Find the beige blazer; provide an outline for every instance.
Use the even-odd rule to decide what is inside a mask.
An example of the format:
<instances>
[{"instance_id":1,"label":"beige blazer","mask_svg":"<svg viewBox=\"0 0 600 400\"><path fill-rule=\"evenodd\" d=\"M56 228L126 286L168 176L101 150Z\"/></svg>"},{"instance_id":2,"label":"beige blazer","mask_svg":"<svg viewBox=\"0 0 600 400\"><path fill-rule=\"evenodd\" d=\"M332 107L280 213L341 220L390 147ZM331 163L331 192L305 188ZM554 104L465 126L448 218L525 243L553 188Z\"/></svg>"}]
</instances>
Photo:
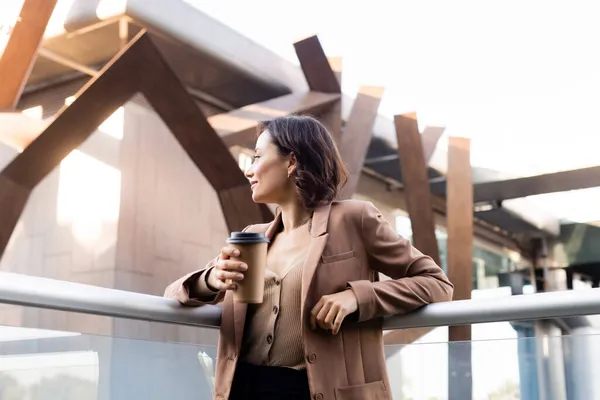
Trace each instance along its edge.
<instances>
[{"instance_id":1,"label":"beige blazer","mask_svg":"<svg viewBox=\"0 0 600 400\"><path fill-rule=\"evenodd\" d=\"M314 211L309 251L303 269L301 294L302 298L302 322L307 371L312 398L316 400L392 400L383 347L382 316L407 313L432 302L451 301L453 286L439 266L430 258L412 247L408 240L399 236L396 231L370 202L347 200L320 207ZM247 305L233 301L231 292L218 295L212 303L222 302L222 318L216 364L215 399L228 399L242 341ZM321 329L311 330L309 325L311 309L322 296L344 290L350 285L358 298L358 312L346 318L338 335ZM198 306L206 303L190 298L186 282L214 264L216 258L204 269L180 278L166 289L165 296L176 299L186 306ZM281 222L279 214L271 224L250 225L246 231L263 232L271 238ZM379 281L377 271L392 279Z\"/></svg>"}]
</instances>

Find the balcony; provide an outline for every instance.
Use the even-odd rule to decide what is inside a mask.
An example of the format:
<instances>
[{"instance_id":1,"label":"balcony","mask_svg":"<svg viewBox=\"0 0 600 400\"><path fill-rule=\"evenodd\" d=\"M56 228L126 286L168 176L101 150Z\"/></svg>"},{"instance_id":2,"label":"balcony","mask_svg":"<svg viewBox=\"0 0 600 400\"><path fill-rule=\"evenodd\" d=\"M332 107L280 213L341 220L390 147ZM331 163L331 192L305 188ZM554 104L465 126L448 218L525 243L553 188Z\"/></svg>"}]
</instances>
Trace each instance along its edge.
<instances>
[{"instance_id":1,"label":"balcony","mask_svg":"<svg viewBox=\"0 0 600 400\"><path fill-rule=\"evenodd\" d=\"M110 317L120 321L139 321L149 329L155 324L162 326L186 326L201 333L198 340L165 341L144 337L144 331L136 338L4 326L0 327L0 392L3 400L55 399L68 400L164 399L169 397L203 399L212 399L216 347L211 334L219 328L220 306L207 306L196 308L181 307L176 301L155 296L10 273L0 273L0 299L5 315L13 307L37 308L93 316ZM429 338L413 344L385 347L393 399L448 399L448 389L453 380L472 384L472 399L591 399L600 397L600 386L595 379L600 365L594 356L600 349L600 334L589 328L564 329L564 319L600 314L600 288L513 296L502 299L488 298L432 304L408 315L385 318L384 329L390 330L470 324L501 329L509 322L516 335L511 339L473 340L469 342L435 342L435 329ZM464 376L463 360L471 357L473 376Z\"/></svg>"}]
</instances>

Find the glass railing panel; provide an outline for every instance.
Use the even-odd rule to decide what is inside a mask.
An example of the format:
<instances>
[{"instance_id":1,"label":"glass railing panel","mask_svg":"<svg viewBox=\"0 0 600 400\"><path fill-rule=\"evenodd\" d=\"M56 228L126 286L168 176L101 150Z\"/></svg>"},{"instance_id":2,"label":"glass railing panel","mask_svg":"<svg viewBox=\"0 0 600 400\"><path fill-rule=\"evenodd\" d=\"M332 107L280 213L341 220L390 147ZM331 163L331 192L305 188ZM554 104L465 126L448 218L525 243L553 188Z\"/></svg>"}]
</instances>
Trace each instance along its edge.
<instances>
[{"instance_id":1,"label":"glass railing panel","mask_svg":"<svg viewBox=\"0 0 600 400\"><path fill-rule=\"evenodd\" d=\"M198 400L211 399L214 375L213 366L215 362L216 350L214 346L208 346L129 339L64 332L0 326L0 400L123 400L127 399L162 400L172 398L186 398Z\"/></svg>"},{"instance_id":2,"label":"glass railing panel","mask_svg":"<svg viewBox=\"0 0 600 400\"><path fill-rule=\"evenodd\" d=\"M473 341L447 343L447 328L433 329L411 344L385 346L393 399L408 400L489 399L493 400L518 399L561 399L586 400L600 398L600 362L597 356L600 352L600 331L592 327L578 329L565 336L553 321L535 322L473 324ZM174 398L212 399L216 350L215 346L131 339L57 331L0 326L0 399L17 400L114 400L142 398L146 400Z\"/></svg>"},{"instance_id":3,"label":"glass railing panel","mask_svg":"<svg viewBox=\"0 0 600 400\"><path fill-rule=\"evenodd\" d=\"M600 382L597 378L600 374L600 328L588 328L569 335L562 335L554 323L543 322L540 326L533 323L524 322L509 324L515 327L515 337L509 338L472 340L468 342L447 342L447 328L437 328L412 344L386 346L387 363L392 395L395 400L448 400L452 399L527 400L579 400L600 399ZM485 324L492 327L498 324ZM501 336L507 333L497 332Z\"/></svg>"}]
</instances>

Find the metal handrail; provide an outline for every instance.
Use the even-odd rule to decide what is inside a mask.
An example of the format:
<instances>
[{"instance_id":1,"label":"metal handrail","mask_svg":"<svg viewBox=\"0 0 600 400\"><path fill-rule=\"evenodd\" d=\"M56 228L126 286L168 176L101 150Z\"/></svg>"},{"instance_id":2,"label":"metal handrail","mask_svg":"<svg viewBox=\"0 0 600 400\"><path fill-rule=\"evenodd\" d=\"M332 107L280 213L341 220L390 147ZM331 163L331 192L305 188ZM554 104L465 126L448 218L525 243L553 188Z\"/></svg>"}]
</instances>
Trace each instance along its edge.
<instances>
[{"instance_id":1,"label":"metal handrail","mask_svg":"<svg viewBox=\"0 0 600 400\"><path fill-rule=\"evenodd\" d=\"M100 287L45 278L4 272L0 272L0 303L40 308L74 312L138 320L217 328L220 324L221 308L217 306L204 306L199 308L183 307L175 300L144 294Z\"/></svg>"},{"instance_id":2,"label":"metal handrail","mask_svg":"<svg viewBox=\"0 0 600 400\"><path fill-rule=\"evenodd\" d=\"M218 328L220 324L221 308L217 306L187 307L182 306L175 300L156 296L25 275L0 272L0 303L130 319L214 328ZM600 314L600 289L589 289L578 291L562 291L497 298L466 300L431 304L409 314L386 317L384 321L384 329L398 329L484 323L493 322L556 318Z\"/></svg>"}]
</instances>

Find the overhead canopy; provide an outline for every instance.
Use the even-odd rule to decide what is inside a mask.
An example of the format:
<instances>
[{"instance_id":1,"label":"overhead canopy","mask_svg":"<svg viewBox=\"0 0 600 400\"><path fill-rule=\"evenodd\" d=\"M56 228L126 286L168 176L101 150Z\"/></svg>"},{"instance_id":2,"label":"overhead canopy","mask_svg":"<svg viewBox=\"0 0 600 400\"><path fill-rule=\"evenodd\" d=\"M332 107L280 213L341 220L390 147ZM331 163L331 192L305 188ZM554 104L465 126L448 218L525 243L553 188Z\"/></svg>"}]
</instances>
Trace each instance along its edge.
<instances>
[{"instance_id":1,"label":"overhead canopy","mask_svg":"<svg viewBox=\"0 0 600 400\"><path fill-rule=\"evenodd\" d=\"M304 93L308 88L305 78L299 66L209 16L193 5L194 1L154 0L150 2L142 0L119 0L111 2L74 0L59 0L42 45L43 51L35 64L25 90L24 104L43 88L58 82L85 82L87 69L97 69L117 53L126 41L142 27L157 35L156 45L177 74L197 98L211 106L214 114L227 111L295 92ZM476 208L476 217L511 233L529 236L544 234L557 234L559 220L554 216L528 207L527 201L516 199L499 204L492 202L483 208ZM397 155L394 125L388 113L381 113L376 120L373 138L367 155L366 168L397 183L402 184L402 173ZM427 173L433 184L444 180L444 147L446 138L442 136ZM474 182L481 182L511 177L491 169L473 167ZM348 117L354 98L345 95L342 100L342 116ZM289 46L293 52L291 40Z\"/></svg>"},{"instance_id":2,"label":"overhead canopy","mask_svg":"<svg viewBox=\"0 0 600 400\"><path fill-rule=\"evenodd\" d=\"M182 1L162 0L121 0L111 1L59 0L49 24L42 45L43 51L37 60L29 78L27 92L56 80L72 79L75 74L73 68L57 62L54 55L85 67L100 67L118 52L124 43L121 36L132 37L143 26L161 37L157 44L170 65L190 89L201 91L208 98L214 97L223 107L236 108L286 94L292 91L306 90L306 84L300 70L261 46L244 37ZM135 22L123 28L124 18Z\"/></svg>"}]
</instances>

